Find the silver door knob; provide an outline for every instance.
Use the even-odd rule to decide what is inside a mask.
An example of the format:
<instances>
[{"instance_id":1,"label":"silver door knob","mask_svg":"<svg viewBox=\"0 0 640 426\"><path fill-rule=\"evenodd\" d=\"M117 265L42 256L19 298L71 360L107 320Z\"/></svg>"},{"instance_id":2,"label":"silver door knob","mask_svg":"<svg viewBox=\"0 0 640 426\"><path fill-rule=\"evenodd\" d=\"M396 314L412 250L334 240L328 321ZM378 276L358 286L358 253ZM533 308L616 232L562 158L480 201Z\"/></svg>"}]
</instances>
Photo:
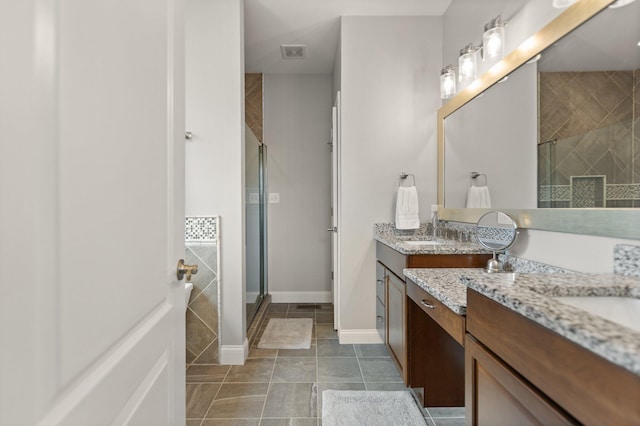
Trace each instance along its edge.
<instances>
[{"instance_id":1,"label":"silver door knob","mask_svg":"<svg viewBox=\"0 0 640 426\"><path fill-rule=\"evenodd\" d=\"M192 274L197 274L198 270L198 265L187 265L184 263L184 259L179 259L177 267L177 276L178 280L182 280L186 276L187 281L190 281Z\"/></svg>"},{"instance_id":2,"label":"silver door knob","mask_svg":"<svg viewBox=\"0 0 640 426\"><path fill-rule=\"evenodd\" d=\"M337 232L337 227L330 227L326 229L328 230L326 231L331 232Z\"/></svg>"}]
</instances>

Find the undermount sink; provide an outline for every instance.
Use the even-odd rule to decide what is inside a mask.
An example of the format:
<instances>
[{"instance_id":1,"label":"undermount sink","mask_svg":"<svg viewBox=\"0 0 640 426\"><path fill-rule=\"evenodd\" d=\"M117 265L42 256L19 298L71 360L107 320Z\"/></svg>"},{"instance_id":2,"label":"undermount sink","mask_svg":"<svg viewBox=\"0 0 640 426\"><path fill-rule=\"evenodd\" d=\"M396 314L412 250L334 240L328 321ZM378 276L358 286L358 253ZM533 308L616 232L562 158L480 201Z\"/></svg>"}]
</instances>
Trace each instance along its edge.
<instances>
[{"instance_id":1,"label":"undermount sink","mask_svg":"<svg viewBox=\"0 0 640 426\"><path fill-rule=\"evenodd\" d=\"M579 296L575 297L554 297L555 300L561 303L572 306L629 328L640 331L640 299L629 297L612 297Z\"/></svg>"},{"instance_id":2,"label":"undermount sink","mask_svg":"<svg viewBox=\"0 0 640 426\"><path fill-rule=\"evenodd\" d=\"M424 240L420 241L403 241L403 243L412 246L432 246L441 245L445 244L445 243L437 241L431 240Z\"/></svg>"}]
</instances>

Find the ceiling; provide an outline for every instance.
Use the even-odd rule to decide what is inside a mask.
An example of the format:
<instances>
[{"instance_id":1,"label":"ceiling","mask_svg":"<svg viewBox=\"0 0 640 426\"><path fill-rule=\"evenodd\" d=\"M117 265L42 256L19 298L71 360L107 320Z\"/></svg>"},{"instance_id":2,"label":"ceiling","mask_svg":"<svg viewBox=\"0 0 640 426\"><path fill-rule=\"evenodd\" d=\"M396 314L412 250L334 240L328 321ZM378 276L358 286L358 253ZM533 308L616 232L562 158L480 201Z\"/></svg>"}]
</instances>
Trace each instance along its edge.
<instances>
[{"instance_id":1,"label":"ceiling","mask_svg":"<svg viewBox=\"0 0 640 426\"><path fill-rule=\"evenodd\" d=\"M245 72L250 73L258 72L275 74L332 73L335 55L338 43L340 16L413 16L417 15L442 16L452 0L245 0ZM303 44L307 46L307 58L283 60L280 48L281 44Z\"/></svg>"}]
</instances>

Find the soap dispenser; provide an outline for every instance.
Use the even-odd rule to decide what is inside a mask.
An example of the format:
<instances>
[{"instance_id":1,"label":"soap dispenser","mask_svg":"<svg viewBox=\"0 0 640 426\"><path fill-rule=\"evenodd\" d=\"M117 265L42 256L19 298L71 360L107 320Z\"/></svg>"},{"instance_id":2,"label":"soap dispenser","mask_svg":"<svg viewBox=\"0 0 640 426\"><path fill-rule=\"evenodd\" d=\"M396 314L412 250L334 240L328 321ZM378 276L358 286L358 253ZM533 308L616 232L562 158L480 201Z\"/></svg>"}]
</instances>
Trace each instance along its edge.
<instances>
[{"instance_id":1,"label":"soap dispenser","mask_svg":"<svg viewBox=\"0 0 640 426\"><path fill-rule=\"evenodd\" d=\"M432 205L431 208L431 212L432 216L431 218L432 224L431 222L432 228L432 235L434 238L437 237L437 230L439 226L438 207L438 205Z\"/></svg>"}]
</instances>

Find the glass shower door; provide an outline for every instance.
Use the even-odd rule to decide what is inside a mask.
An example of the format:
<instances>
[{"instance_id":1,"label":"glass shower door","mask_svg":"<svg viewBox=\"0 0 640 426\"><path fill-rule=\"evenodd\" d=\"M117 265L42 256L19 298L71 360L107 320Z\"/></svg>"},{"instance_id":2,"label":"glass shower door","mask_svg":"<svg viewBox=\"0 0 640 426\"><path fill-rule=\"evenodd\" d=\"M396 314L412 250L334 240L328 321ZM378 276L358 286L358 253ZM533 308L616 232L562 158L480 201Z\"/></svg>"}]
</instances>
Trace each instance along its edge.
<instances>
[{"instance_id":1,"label":"glass shower door","mask_svg":"<svg viewBox=\"0 0 640 426\"><path fill-rule=\"evenodd\" d=\"M249 327L264 297L266 286L266 207L265 199L266 166L266 146L260 144L247 126L246 130L247 134L245 141L245 174L246 204L246 303L247 327Z\"/></svg>"}]
</instances>

